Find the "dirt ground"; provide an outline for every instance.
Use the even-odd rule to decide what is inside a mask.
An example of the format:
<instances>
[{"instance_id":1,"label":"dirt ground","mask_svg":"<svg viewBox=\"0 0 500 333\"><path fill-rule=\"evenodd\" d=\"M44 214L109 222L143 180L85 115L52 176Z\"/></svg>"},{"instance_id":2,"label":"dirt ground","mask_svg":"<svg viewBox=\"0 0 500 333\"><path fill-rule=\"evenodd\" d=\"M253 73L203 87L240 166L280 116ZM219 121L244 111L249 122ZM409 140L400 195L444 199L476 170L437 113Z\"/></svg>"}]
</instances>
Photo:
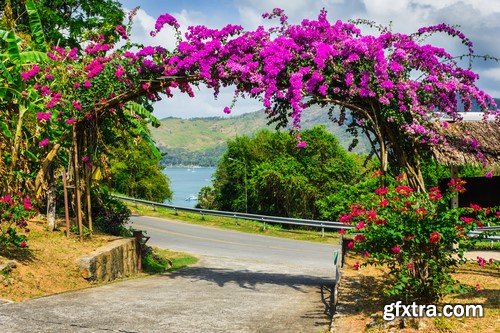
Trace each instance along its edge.
<instances>
[{"instance_id":1,"label":"dirt ground","mask_svg":"<svg viewBox=\"0 0 500 333\"><path fill-rule=\"evenodd\" d=\"M407 323L408 328L386 326L382 318L382 311L385 304L392 303L383 296L384 283L387 279L387 271L379 267L367 266L356 270L352 268L356 261L362 262L361 256L348 254L343 270L342 282L340 286L340 298L333 324L333 331L338 332L437 332L500 332L500 275L499 266L489 265L481 268L477 263L471 262L463 265L454 273L454 278L465 284L472 286L479 285L479 290L463 294L446 296L441 303L462 304L482 304L485 312L484 318L426 318Z\"/></svg>"},{"instance_id":2,"label":"dirt ground","mask_svg":"<svg viewBox=\"0 0 500 333\"><path fill-rule=\"evenodd\" d=\"M81 289L92 285L82 278L79 273L75 262L77 258L96 249L101 246L118 238L113 236L96 234L91 238L80 242L76 236L66 238L64 228L51 232L45 231L44 221L30 221L28 225L30 231L28 237L28 249L0 250L0 262L10 259L17 260L17 267L7 274L0 275L0 299L20 301L35 297L72 290Z\"/></svg>"}]
</instances>

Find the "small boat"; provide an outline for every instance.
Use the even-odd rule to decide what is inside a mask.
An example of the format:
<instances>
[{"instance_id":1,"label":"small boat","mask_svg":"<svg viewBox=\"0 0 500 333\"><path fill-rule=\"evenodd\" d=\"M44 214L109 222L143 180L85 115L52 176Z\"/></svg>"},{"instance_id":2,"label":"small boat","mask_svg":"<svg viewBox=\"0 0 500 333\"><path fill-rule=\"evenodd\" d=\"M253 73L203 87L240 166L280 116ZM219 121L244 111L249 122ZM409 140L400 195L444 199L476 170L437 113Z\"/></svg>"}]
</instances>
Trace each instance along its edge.
<instances>
[{"instance_id":1,"label":"small boat","mask_svg":"<svg viewBox=\"0 0 500 333\"><path fill-rule=\"evenodd\" d=\"M196 201L198 200L197 196L193 195L191 195L187 197L186 196L185 201Z\"/></svg>"}]
</instances>

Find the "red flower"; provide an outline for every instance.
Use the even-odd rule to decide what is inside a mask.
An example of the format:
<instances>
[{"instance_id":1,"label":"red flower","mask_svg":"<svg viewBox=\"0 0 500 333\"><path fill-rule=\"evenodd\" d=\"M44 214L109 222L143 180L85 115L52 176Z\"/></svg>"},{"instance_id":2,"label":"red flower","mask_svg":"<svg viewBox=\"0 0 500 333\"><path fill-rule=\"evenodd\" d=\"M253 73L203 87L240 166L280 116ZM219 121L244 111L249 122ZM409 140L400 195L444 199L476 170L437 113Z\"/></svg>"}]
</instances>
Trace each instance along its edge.
<instances>
[{"instance_id":1,"label":"red flower","mask_svg":"<svg viewBox=\"0 0 500 333\"><path fill-rule=\"evenodd\" d=\"M386 225L387 223L386 221L381 219L377 219L375 222L375 224L380 225Z\"/></svg>"},{"instance_id":2,"label":"red flower","mask_svg":"<svg viewBox=\"0 0 500 333\"><path fill-rule=\"evenodd\" d=\"M344 214L346 215L342 215L339 217L339 221L343 223L350 223L352 218L353 217L349 214Z\"/></svg>"},{"instance_id":3,"label":"red flower","mask_svg":"<svg viewBox=\"0 0 500 333\"><path fill-rule=\"evenodd\" d=\"M414 268L414 267L413 263L409 263L408 262L407 267L409 270L413 270Z\"/></svg>"},{"instance_id":4,"label":"red flower","mask_svg":"<svg viewBox=\"0 0 500 333\"><path fill-rule=\"evenodd\" d=\"M368 211L366 214L366 218L369 220L375 220L377 217L377 215L375 211Z\"/></svg>"},{"instance_id":5,"label":"red flower","mask_svg":"<svg viewBox=\"0 0 500 333\"><path fill-rule=\"evenodd\" d=\"M449 183L448 184L447 183L448 187L452 188L457 192L461 193L465 191L465 187L462 185L466 185L464 184L467 183L459 178L455 179L451 179Z\"/></svg>"},{"instance_id":6,"label":"red flower","mask_svg":"<svg viewBox=\"0 0 500 333\"><path fill-rule=\"evenodd\" d=\"M23 248L27 247L27 245L26 241L22 241L19 245L22 249Z\"/></svg>"},{"instance_id":7,"label":"red flower","mask_svg":"<svg viewBox=\"0 0 500 333\"><path fill-rule=\"evenodd\" d=\"M397 182L402 182L404 178L404 176L405 175L401 174L395 177L395 178Z\"/></svg>"},{"instance_id":8,"label":"red flower","mask_svg":"<svg viewBox=\"0 0 500 333\"><path fill-rule=\"evenodd\" d=\"M476 284L475 288L477 292L478 291L482 288L481 287L480 284Z\"/></svg>"},{"instance_id":9,"label":"red flower","mask_svg":"<svg viewBox=\"0 0 500 333\"><path fill-rule=\"evenodd\" d=\"M401 250L400 246L397 245L391 248L391 250L392 252L397 254L401 252Z\"/></svg>"},{"instance_id":10,"label":"red flower","mask_svg":"<svg viewBox=\"0 0 500 333\"><path fill-rule=\"evenodd\" d=\"M358 270L359 270L360 264L357 260L353 266L353 269Z\"/></svg>"},{"instance_id":11,"label":"red flower","mask_svg":"<svg viewBox=\"0 0 500 333\"><path fill-rule=\"evenodd\" d=\"M389 205L389 201L385 199L381 200L379 205L382 207L385 207Z\"/></svg>"},{"instance_id":12,"label":"red flower","mask_svg":"<svg viewBox=\"0 0 500 333\"><path fill-rule=\"evenodd\" d=\"M438 187L431 187L429 191L429 199L432 201L437 201L443 198L441 192Z\"/></svg>"},{"instance_id":13,"label":"red flower","mask_svg":"<svg viewBox=\"0 0 500 333\"><path fill-rule=\"evenodd\" d=\"M354 242L352 241L350 241L347 245L348 248L351 249L354 247Z\"/></svg>"},{"instance_id":14,"label":"red flower","mask_svg":"<svg viewBox=\"0 0 500 333\"><path fill-rule=\"evenodd\" d=\"M338 232L339 234L344 235L346 234L346 230L344 229L339 229Z\"/></svg>"},{"instance_id":15,"label":"red flower","mask_svg":"<svg viewBox=\"0 0 500 333\"><path fill-rule=\"evenodd\" d=\"M411 187L404 185L400 185L396 187L395 190L398 194L406 196L413 192L413 189Z\"/></svg>"},{"instance_id":16,"label":"red flower","mask_svg":"<svg viewBox=\"0 0 500 333\"><path fill-rule=\"evenodd\" d=\"M432 243L436 243L440 241L441 235L439 232L433 231L435 232L432 232L429 238L431 244Z\"/></svg>"},{"instance_id":17,"label":"red flower","mask_svg":"<svg viewBox=\"0 0 500 333\"><path fill-rule=\"evenodd\" d=\"M375 190L375 193L378 195L383 196L388 193L388 188L386 187L380 187Z\"/></svg>"},{"instance_id":18,"label":"red flower","mask_svg":"<svg viewBox=\"0 0 500 333\"><path fill-rule=\"evenodd\" d=\"M426 209L424 208L416 208L415 211L419 218L420 219L422 219L426 214Z\"/></svg>"},{"instance_id":19,"label":"red flower","mask_svg":"<svg viewBox=\"0 0 500 333\"><path fill-rule=\"evenodd\" d=\"M480 211L482 209L479 205L475 204L470 204L470 205L469 207L473 209L475 211Z\"/></svg>"},{"instance_id":20,"label":"red flower","mask_svg":"<svg viewBox=\"0 0 500 333\"><path fill-rule=\"evenodd\" d=\"M467 224L469 224L473 222L474 220L473 218L469 217L462 216L464 217L460 217L460 220L466 223Z\"/></svg>"},{"instance_id":21,"label":"red flower","mask_svg":"<svg viewBox=\"0 0 500 333\"><path fill-rule=\"evenodd\" d=\"M365 236L361 234L358 234L354 236L354 240L357 242L362 242L366 240L366 237Z\"/></svg>"},{"instance_id":22,"label":"red flower","mask_svg":"<svg viewBox=\"0 0 500 333\"><path fill-rule=\"evenodd\" d=\"M366 226L364 222L362 221L358 223L357 223L355 227L356 230L358 230L362 229Z\"/></svg>"}]
</instances>

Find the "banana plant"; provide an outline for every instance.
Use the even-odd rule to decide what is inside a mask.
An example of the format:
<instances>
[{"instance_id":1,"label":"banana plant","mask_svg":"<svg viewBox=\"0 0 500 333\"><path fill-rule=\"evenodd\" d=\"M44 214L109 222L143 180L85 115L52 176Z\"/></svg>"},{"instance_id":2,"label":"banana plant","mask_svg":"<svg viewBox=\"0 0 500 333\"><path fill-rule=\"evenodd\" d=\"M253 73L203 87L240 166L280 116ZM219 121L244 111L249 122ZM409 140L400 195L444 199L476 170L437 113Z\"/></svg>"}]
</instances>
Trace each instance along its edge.
<instances>
[{"instance_id":1,"label":"banana plant","mask_svg":"<svg viewBox=\"0 0 500 333\"><path fill-rule=\"evenodd\" d=\"M34 112L41 110L39 94L32 88L26 86L21 77L21 72L30 66L47 60L46 52L47 48L40 19L33 0L27 0L25 4L29 18L32 34L31 42L28 46L16 33L13 24L7 29L0 29L0 39L4 42L0 51L0 102L2 113L6 113L0 123L0 132L6 147L10 147L10 154L6 151L2 152L2 163L9 166L2 191L14 191L19 189L18 179L22 171L29 173L27 166L19 167L20 155L33 162L37 158L29 149L28 142L23 142L23 138L30 138L29 129L23 124L27 111ZM5 6L11 6L8 1ZM6 8L5 13L11 12Z\"/></svg>"}]
</instances>

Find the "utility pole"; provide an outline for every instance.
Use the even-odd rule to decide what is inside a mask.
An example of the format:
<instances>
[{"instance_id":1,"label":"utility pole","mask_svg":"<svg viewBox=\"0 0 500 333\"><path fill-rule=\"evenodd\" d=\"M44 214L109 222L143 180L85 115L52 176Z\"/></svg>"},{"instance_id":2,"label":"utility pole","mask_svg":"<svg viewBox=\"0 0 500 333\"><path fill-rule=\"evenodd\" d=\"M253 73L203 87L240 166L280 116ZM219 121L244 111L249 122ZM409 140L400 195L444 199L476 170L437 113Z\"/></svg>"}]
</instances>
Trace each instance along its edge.
<instances>
[{"instance_id":1,"label":"utility pole","mask_svg":"<svg viewBox=\"0 0 500 333\"><path fill-rule=\"evenodd\" d=\"M248 197L247 178L247 169L246 160L243 160L243 162L239 160L229 157L228 160L234 161L243 164L244 168L244 175L245 193L245 213L248 213Z\"/></svg>"}]
</instances>

